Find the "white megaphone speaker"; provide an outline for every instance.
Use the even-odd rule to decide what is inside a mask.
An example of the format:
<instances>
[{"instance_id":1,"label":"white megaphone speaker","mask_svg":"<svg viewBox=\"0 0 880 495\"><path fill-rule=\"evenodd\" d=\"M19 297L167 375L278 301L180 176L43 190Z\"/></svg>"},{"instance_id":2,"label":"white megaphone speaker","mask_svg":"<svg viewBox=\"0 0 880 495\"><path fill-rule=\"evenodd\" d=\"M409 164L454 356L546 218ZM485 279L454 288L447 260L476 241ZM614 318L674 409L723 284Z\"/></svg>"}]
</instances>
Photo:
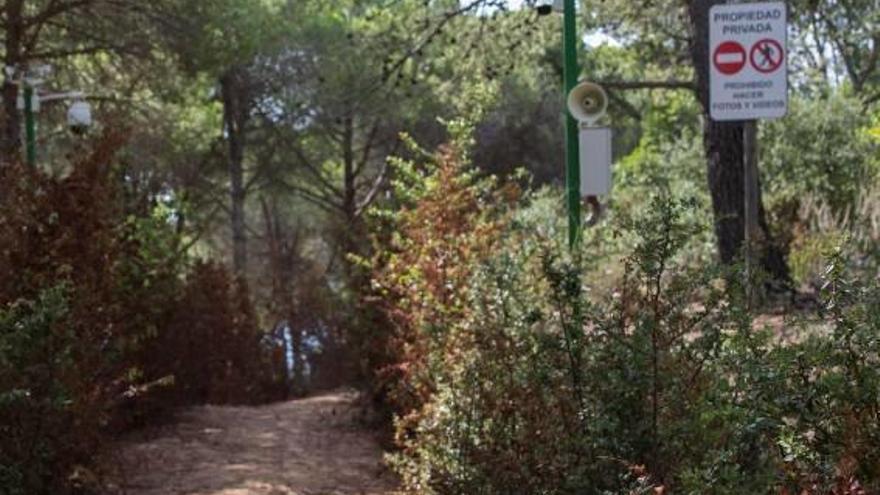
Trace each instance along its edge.
<instances>
[{"instance_id":1,"label":"white megaphone speaker","mask_svg":"<svg viewBox=\"0 0 880 495\"><path fill-rule=\"evenodd\" d=\"M605 115L608 105L608 97L606 92L600 85L590 82L582 82L572 89L568 95L567 104L569 111L574 118L583 124L589 126L593 126L601 117Z\"/></svg>"}]
</instances>

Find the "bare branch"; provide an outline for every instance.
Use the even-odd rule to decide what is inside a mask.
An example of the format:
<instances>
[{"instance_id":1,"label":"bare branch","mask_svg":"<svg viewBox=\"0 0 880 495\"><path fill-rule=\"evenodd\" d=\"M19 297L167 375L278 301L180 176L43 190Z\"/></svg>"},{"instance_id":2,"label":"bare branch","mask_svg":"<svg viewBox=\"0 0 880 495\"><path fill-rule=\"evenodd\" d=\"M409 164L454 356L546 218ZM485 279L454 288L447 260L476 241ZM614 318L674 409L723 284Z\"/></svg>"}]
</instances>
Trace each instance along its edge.
<instances>
[{"instance_id":1,"label":"bare branch","mask_svg":"<svg viewBox=\"0 0 880 495\"><path fill-rule=\"evenodd\" d=\"M405 65L407 61L419 53L438 36L443 32L445 26L456 17L478 8L487 1L485 0L473 0L473 1L457 9L446 12L431 32L419 43L412 47L395 62L388 67L383 77L382 82L386 82Z\"/></svg>"},{"instance_id":2,"label":"bare branch","mask_svg":"<svg viewBox=\"0 0 880 495\"><path fill-rule=\"evenodd\" d=\"M319 185L328 192L341 198L342 194L342 191L327 179L319 168L313 165L310 159L306 155L304 151L298 146L294 146L293 150L304 169L317 180Z\"/></svg>"},{"instance_id":3,"label":"bare branch","mask_svg":"<svg viewBox=\"0 0 880 495\"><path fill-rule=\"evenodd\" d=\"M362 201L356 206L355 217L360 217L375 200L386 181L389 168L389 162L386 160L383 165L382 169L374 181L370 189Z\"/></svg>"},{"instance_id":4,"label":"bare branch","mask_svg":"<svg viewBox=\"0 0 880 495\"><path fill-rule=\"evenodd\" d=\"M335 202L331 199L316 193L306 188L296 185L291 184L286 181L279 181L279 183L289 190L297 194L307 201L332 214L338 213L343 211L343 207Z\"/></svg>"},{"instance_id":5,"label":"bare branch","mask_svg":"<svg viewBox=\"0 0 880 495\"><path fill-rule=\"evenodd\" d=\"M630 103L624 98L623 98L614 91L609 91L608 94L609 98L616 104L620 106L624 111L624 112L632 117L637 121L640 121L642 116L638 110Z\"/></svg>"},{"instance_id":6,"label":"bare branch","mask_svg":"<svg viewBox=\"0 0 880 495\"><path fill-rule=\"evenodd\" d=\"M659 89L682 90L696 91L696 84L692 81L669 80L667 81L600 81L599 84L609 89L624 90L649 89Z\"/></svg>"}]
</instances>

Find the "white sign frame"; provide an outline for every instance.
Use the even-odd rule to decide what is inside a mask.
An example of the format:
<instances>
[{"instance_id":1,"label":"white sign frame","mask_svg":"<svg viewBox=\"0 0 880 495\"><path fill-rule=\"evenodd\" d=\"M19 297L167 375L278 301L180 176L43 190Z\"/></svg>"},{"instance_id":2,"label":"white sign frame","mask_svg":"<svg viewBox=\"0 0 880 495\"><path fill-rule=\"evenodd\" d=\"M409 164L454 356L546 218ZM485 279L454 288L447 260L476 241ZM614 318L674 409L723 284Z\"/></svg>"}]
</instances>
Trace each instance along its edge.
<instances>
[{"instance_id":1,"label":"white sign frame","mask_svg":"<svg viewBox=\"0 0 880 495\"><path fill-rule=\"evenodd\" d=\"M716 121L737 121L780 118L786 115L788 110L788 78L787 7L785 2L776 1L714 5L709 12L709 48L708 53L710 93L710 117Z\"/></svg>"}]
</instances>

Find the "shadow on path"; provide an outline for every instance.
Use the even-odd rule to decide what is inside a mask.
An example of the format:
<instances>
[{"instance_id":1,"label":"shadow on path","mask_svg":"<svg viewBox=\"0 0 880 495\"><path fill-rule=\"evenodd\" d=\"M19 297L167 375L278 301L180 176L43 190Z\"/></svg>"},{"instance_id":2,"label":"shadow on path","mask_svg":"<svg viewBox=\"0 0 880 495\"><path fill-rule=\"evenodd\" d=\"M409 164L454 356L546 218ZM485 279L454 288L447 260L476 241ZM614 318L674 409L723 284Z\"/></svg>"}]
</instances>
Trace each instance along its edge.
<instances>
[{"instance_id":1,"label":"shadow on path","mask_svg":"<svg viewBox=\"0 0 880 495\"><path fill-rule=\"evenodd\" d=\"M382 452L372 433L364 429L354 420L356 394L341 392L317 397L258 407L231 407L203 406L187 410L174 425L161 428L153 439L140 441L128 440L119 449L119 482L107 495L390 495L395 485L394 479L385 469L382 462Z\"/></svg>"}]
</instances>

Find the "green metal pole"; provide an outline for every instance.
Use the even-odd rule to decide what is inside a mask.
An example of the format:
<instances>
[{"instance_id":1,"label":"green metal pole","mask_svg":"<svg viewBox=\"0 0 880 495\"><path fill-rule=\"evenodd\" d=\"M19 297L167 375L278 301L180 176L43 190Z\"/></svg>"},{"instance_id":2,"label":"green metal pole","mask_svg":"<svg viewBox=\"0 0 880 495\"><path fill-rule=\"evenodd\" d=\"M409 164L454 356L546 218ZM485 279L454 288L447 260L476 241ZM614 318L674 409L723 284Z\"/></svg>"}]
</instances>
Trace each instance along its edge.
<instances>
[{"instance_id":1,"label":"green metal pole","mask_svg":"<svg viewBox=\"0 0 880 495\"><path fill-rule=\"evenodd\" d=\"M578 134L578 123L566 109L566 133L565 137L566 147L566 180L569 223L569 245L572 250L579 243L581 226L579 149ZM564 96L566 100L569 93L577 84L579 73L577 61L577 38L575 0L564 0L563 50L564 54Z\"/></svg>"},{"instance_id":2,"label":"green metal pole","mask_svg":"<svg viewBox=\"0 0 880 495\"><path fill-rule=\"evenodd\" d=\"M34 88L26 84L24 87L24 96L26 135L26 158L28 166L32 167L36 167L36 127L34 111Z\"/></svg>"},{"instance_id":3,"label":"green metal pole","mask_svg":"<svg viewBox=\"0 0 880 495\"><path fill-rule=\"evenodd\" d=\"M569 247L573 254L575 263L580 267L580 257L577 252L581 236L580 170L579 145L579 124L566 107L565 127L566 131L565 139L566 145L566 180L569 226ZM567 101L568 94L577 84L580 73L577 58L578 37L576 23L576 0L564 0L563 43L564 62L563 66L564 78L564 101ZM579 336L583 331L583 315L581 299L580 277L578 280L578 296L572 303L573 318L564 330L569 352L572 384L580 409L584 409L581 380L581 348L577 345ZM584 432L587 432L588 425L582 419L581 424Z\"/></svg>"}]
</instances>

